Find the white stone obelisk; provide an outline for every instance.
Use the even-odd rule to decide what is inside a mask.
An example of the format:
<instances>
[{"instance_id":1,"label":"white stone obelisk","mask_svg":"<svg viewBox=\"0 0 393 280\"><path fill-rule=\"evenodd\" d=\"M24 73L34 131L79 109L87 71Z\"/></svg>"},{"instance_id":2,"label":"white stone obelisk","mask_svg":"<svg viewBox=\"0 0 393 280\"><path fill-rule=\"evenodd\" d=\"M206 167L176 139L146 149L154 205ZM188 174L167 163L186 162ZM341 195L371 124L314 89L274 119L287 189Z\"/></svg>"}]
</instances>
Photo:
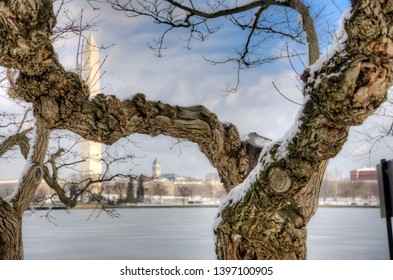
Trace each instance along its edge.
<instances>
[{"instance_id":1,"label":"white stone obelisk","mask_svg":"<svg viewBox=\"0 0 393 280\"><path fill-rule=\"evenodd\" d=\"M89 87L90 92L90 96L96 96L100 91L100 75L99 70L100 66L99 57L99 51L97 47L96 42L92 35L90 35L84 47L83 58L83 67L82 76L83 80L85 80ZM90 177L94 179L100 178L98 177L102 175L102 144L96 142L83 140L81 144L80 149L81 157L87 159L81 163L80 167L80 171L82 179ZM100 186L96 185L90 190L94 193L98 193L100 190Z\"/></svg>"}]
</instances>

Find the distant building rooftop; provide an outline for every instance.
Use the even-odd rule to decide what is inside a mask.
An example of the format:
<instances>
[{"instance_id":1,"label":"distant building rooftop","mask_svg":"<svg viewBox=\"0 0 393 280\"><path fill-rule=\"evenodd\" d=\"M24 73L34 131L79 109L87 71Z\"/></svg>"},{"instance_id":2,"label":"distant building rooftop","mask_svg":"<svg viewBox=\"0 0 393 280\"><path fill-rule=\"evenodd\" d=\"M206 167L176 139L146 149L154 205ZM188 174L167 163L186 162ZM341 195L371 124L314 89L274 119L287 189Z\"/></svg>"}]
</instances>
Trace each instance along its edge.
<instances>
[{"instance_id":1,"label":"distant building rooftop","mask_svg":"<svg viewBox=\"0 0 393 280\"><path fill-rule=\"evenodd\" d=\"M378 177L377 174L376 168L372 167L364 167L366 168L362 168L350 171L350 177L351 181L376 181Z\"/></svg>"},{"instance_id":2,"label":"distant building rooftop","mask_svg":"<svg viewBox=\"0 0 393 280\"><path fill-rule=\"evenodd\" d=\"M165 178L171 181L175 181L177 177L175 173L164 173L166 174L161 174L161 177Z\"/></svg>"}]
</instances>

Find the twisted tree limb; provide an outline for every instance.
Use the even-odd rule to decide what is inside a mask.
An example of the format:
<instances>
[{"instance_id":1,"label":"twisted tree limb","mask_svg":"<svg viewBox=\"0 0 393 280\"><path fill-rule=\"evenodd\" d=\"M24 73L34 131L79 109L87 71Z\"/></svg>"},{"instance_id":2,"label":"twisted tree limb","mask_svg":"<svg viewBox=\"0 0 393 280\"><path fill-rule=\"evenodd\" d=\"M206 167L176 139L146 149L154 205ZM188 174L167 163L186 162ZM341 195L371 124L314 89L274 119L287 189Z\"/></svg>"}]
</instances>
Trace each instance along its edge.
<instances>
[{"instance_id":1,"label":"twisted tree limb","mask_svg":"<svg viewBox=\"0 0 393 280\"><path fill-rule=\"evenodd\" d=\"M19 215L23 214L30 204L41 181L43 176L43 164L46 154L49 141L49 136L50 132L38 123L36 123L34 131L34 137L31 141L29 154L25 165L25 169L20 179L14 192L11 196L7 198Z\"/></svg>"},{"instance_id":2,"label":"twisted tree limb","mask_svg":"<svg viewBox=\"0 0 393 280\"><path fill-rule=\"evenodd\" d=\"M110 144L133 133L142 133L154 136L161 134L188 139L196 143L218 171L229 193L222 205L215 229L218 258L233 259L249 259L276 258L297 259L306 257L306 225L315 210L321 180L328 161L340 151L348 136L349 127L360 124L379 107L386 98L386 91L393 83L392 69L393 65L393 0L361 0L354 2L351 14L344 22L344 29L338 37L334 48L303 73L305 101L293 127L284 138L272 142L264 147L258 160L251 160L249 145L241 141L234 125L220 123L215 114L200 106L180 107L146 100L144 94L138 94L127 100L120 100L114 96L99 95L90 101L87 87L76 74L66 72L58 61L49 41L51 30L36 18L28 16L29 26L42 32L41 42L24 36L23 52L13 56L11 51L21 52L13 32L19 32L16 20L27 23L21 6L4 5L1 1L0 11L5 11L8 17L0 16L0 64L20 69L21 73L16 83L18 97L33 104L35 116L39 124L47 129L66 129L79 134L87 139ZM33 58L31 62L25 59L38 50L43 52L42 58ZM296 5L302 2L289 0L276 2ZM51 20L50 10L45 11L46 21ZM253 171L251 162L258 163ZM309 61L315 61L315 53ZM10 37L8 41L3 37Z\"/></svg>"},{"instance_id":3,"label":"twisted tree limb","mask_svg":"<svg viewBox=\"0 0 393 280\"><path fill-rule=\"evenodd\" d=\"M23 131L13 135L6 137L0 144L0 157L4 155L7 151L11 150L13 147L18 146L20 147L21 152L26 159L29 149L29 139L26 134L27 134L33 129L31 128L24 130Z\"/></svg>"}]
</instances>

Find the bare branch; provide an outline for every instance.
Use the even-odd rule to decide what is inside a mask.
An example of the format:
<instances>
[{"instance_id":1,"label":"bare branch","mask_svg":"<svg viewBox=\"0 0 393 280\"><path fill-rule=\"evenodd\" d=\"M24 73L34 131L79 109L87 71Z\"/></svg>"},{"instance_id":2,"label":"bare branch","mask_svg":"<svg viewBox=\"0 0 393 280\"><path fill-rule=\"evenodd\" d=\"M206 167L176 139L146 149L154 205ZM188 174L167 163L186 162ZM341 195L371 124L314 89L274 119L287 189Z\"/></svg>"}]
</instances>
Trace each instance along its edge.
<instances>
[{"instance_id":1,"label":"bare branch","mask_svg":"<svg viewBox=\"0 0 393 280\"><path fill-rule=\"evenodd\" d=\"M245 66L256 65L264 63L267 59L254 58L250 59L251 48L255 51L261 43L266 40L261 34L270 34L270 36L286 37L295 42L307 46L309 55L308 60L310 64L314 63L319 56L319 45L313 20L307 7L299 0L276 1L272 0L252 1L248 1L244 4L238 1L231 7L225 4L225 1L217 1L216 5L209 3L206 4L206 10L196 8L191 0L189 6L182 1L164 0L143 1L137 0L107 0L103 2L110 3L114 9L126 12L130 17L141 16L145 16L153 18L158 23L165 24L169 26L156 42L156 47L150 46L161 56L166 35L176 28L190 29L190 34L187 40L187 47L189 48L191 39L203 40L211 34L217 31L220 27L210 28L208 24L211 20L218 18L225 18L244 30L249 29L250 31L243 48L239 53L239 58L228 59L226 62L235 61L239 61ZM269 7L274 7L289 8L299 13L302 19L301 26L304 31L292 28L289 17L286 21L288 31L282 30L282 23L269 23L268 19L261 16L266 12ZM306 42L303 41L302 32L306 31ZM253 16L248 17L246 13L253 13ZM274 27L278 24L278 28ZM298 26L298 23L293 23Z\"/></svg>"},{"instance_id":2,"label":"bare branch","mask_svg":"<svg viewBox=\"0 0 393 280\"><path fill-rule=\"evenodd\" d=\"M193 7L193 8L188 7L182 4L177 1L169 0L164 0L170 3L176 7L189 13L187 19L195 15L201 17L211 19L240 13L261 7L264 9L271 5L287 6L286 2L277 2L273 0L252 1L243 5L237 6L233 8L227 8L223 10L220 10L209 13L198 10Z\"/></svg>"},{"instance_id":3,"label":"bare branch","mask_svg":"<svg viewBox=\"0 0 393 280\"><path fill-rule=\"evenodd\" d=\"M308 64L311 65L315 63L318 59L320 54L318 38L316 30L314 25L314 21L311 16L309 12L309 8L304 5L301 0L289 0L289 5L293 8L300 14L301 18L302 27L305 31L307 35L306 34L306 39L308 51Z\"/></svg>"},{"instance_id":4,"label":"bare branch","mask_svg":"<svg viewBox=\"0 0 393 280\"><path fill-rule=\"evenodd\" d=\"M102 20L97 15L91 19L86 20L83 9L78 15L73 15L70 11L66 9L63 1L56 13L56 17L58 21L65 22L61 25L56 25L54 29L53 28L53 33L51 38L55 43L55 41L66 40L71 38L75 36L81 36L82 33L93 30Z\"/></svg>"},{"instance_id":5,"label":"bare branch","mask_svg":"<svg viewBox=\"0 0 393 280\"><path fill-rule=\"evenodd\" d=\"M99 193L102 192L102 183L110 182L118 178L129 178L130 175L112 172L113 169L118 169L120 164L132 159L133 155L121 151L122 155L118 154L117 149L106 147L100 162L104 165L103 173L96 177L89 176L81 178L66 179L63 174L69 174L68 170L74 170L79 173L80 163L90 159L88 157L80 158L79 149L79 145L83 140L79 136L68 133L67 134L59 132L56 136L55 132L52 141L57 145L50 148L51 152L48 156L48 160L44 165L44 172L43 179L51 189L55 191L62 203L71 209L76 206L81 196L86 195L95 200L100 196L91 189L100 184ZM63 142L72 142L66 146ZM78 151L74 151L74 148L78 148ZM119 144L114 147L119 148ZM94 192L94 196L89 194ZM131 150L128 145L128 150Z\"/></svg>"},{"instance_id":6,"label":"bare branch","mask_svg":"<svg viewBox=\"0 0 393 280\"><path fill-rule=\"evenodd\" d=\"M24 156L26 159L29 149L29 139L26 134L28 134L31 130L32 132L32 128L27 128L29 129L26 129L21 132L19 132L6 138L1 142L0 143L0 157L10 150L15 146L19 146L21 150L21 152Z\"/></svg>"},{"instance_id":7,"label":"bare branch","mask_svg":"<svg viewBox=\"0 0 393 280\"><path fill-rule=\"evenodd\" d=\"M263 7L259 9L255 15L255 19L250 32L247 38L246 45L245 43L244 51L240 58L241 61L247 66L249 66L250 65L246 58L249 52L250 43L256 28L258 25L259 20L262 13L265 9L265 7Z\"/></svg>"},{"instance_id":8,"label":"bare branch","mask_svg":"<svg viewBox=\"0 0 393 280\"><path fill-rule=\"evenodd\" d=\"M300 106L303 106L303 104L297 102L292 100L292 99L289 98L284 94L280 91L274 82L272 82L273 85L277 92L283 97L287 100L290 101L290 102Z\"/></svg>"}]
</instances>

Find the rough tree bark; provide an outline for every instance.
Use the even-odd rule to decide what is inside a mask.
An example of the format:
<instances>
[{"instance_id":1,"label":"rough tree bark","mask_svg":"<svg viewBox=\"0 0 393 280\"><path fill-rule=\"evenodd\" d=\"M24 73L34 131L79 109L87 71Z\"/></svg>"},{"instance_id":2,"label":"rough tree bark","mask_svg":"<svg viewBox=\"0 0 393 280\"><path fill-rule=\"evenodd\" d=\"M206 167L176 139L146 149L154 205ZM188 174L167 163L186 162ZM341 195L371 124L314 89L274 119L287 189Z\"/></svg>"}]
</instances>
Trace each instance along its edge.
<instances>
[{"instance_id":1,"label":"rough tree bark","mask_svg":"<svg viewBox=\"0 0 393 280\"><path fill-rule=\"evenodd\" d=\"M154 136L161 134L187 139L196 143L218 172L229 193L221 207L215 230L217 258L223 259L306 259L306 225L316 210L320 185L328 160L337 154L346 140L350 126L361 124L385 99L387 88L392 84L393 32L392 24L393 0L360 0L354 2L351 13L344 25L345 29L336 43L337 47L308 68L303 75L305 100L293 128L283 139L269 143L262 147L256 147L250 142L241 141L235 126L220 123L215 114L200 105L186 108L146 100L144 94L138 94L129 100L121 101L114 96L99 95L91 100L88 99L88 88L77 75L66 71L59 62L50 40L51 34L55 21L50 1L0 1L0 65L21 71L16 83L17 98L33 103L35 119L45 129L66 129L74 132L89 140L99 141L108 144L133 133L142 133ZM1 213L16 211L20 216L25 206L16 201L10 206L1 200ZM299 0L282 1L254 1L262 5L274 3L294 7L299 13L306 12L299 8ZM7 230L3 225L10 220L3 215L0 219L0 229ZM4 255L5 241L1 240L0 250ZM0 256L4 258L22 256L18 254ZM310 62L314 62L316 53L312 52ZM20 192L17 198L21 200L25 193Z\"/></svg>"},{"instance_id":2,"label":"rough tree bark","mask_svg":"<svg viewBox=\"0 0 393 280\"><path fill-rule=\"evenodd\" d=\"M0 157L2 156L11 149L15 146L19 146L21 152L26 159L28 157L27 156L29 148L29 138L25 135L31 131L31 129L27 129L23 131L10 136L3 140L0 144Z\"/></svg>"},{"instance_id":3,"label":"rough tree bark","mask_svg":"<svg viewBox=\"0 0 393 280\"><path fill-rule=\"evenodd\" d=\"M36 191L41 181L43 174L43 170L42 166L46 153L49 140L49 131L38 124L37 124L34 131L35 137L31 142L30 149L25 169L18 183L18 187L11 196L5 199L0 198L0 259L23 259L22 225L22 218L23 214L28 207L33 198Z\"/></svg>"}]
</instances>

